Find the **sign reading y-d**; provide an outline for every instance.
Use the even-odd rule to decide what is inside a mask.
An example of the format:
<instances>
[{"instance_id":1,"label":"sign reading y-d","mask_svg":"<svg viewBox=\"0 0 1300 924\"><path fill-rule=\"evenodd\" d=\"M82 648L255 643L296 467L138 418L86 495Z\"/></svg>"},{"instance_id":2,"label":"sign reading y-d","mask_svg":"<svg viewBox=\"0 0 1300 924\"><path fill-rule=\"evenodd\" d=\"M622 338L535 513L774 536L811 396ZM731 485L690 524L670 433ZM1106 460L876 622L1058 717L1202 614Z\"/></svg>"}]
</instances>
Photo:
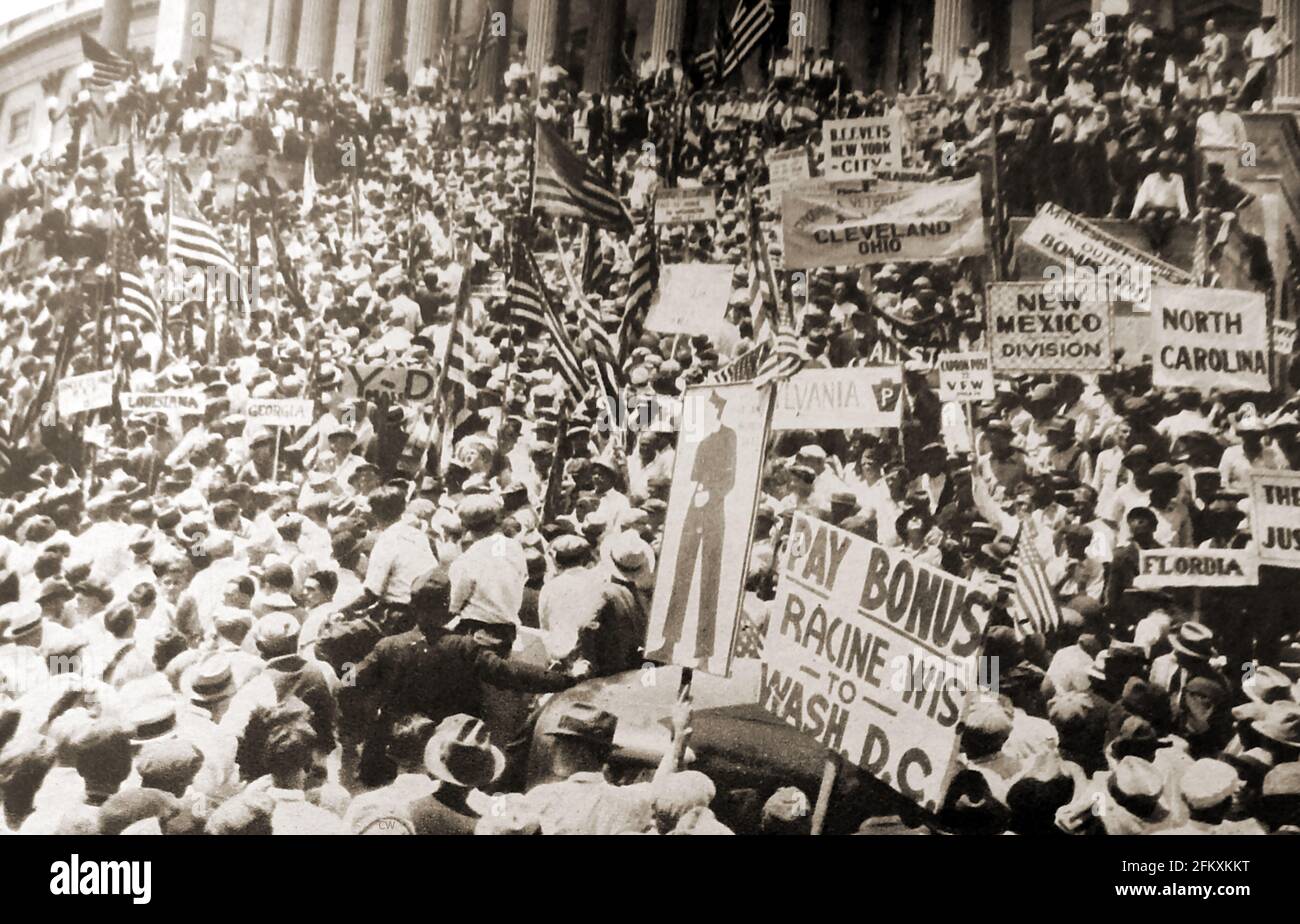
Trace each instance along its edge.
<instances>
[{"instance_id":1,"label":"sign reading y-d","mask_svg":"<svg viewBox=\"0 0 1300 924\"><path fill-rule=\"evenodd\" d=\"M382 394L394 401L424 402L430 400L436 388L436 376L431 370L409 367L370 365L355 365L346 367L347 371L343 381L342 392L345 397L377 400Z\"/></svg>"},{"instance_id":2,"label":"sign reading y-d","mask_svg":"<svg viewBox=\"0 0 1300 924\"><path fill-rule=\"evenodd\" d=\"M958 723L968 691L973 690L984 626L967 602L972 585L950 574L818 520L796 514L788 546L779 563L780 579L763 649L760 706L860 767L908 798L933 811L940 804L956 756Z\"/></svg>"},{"instance_id":3,"label":"sign reading y-d","mask_svg":"<svg viewBox=\"0 0 1300 924\"><path fill-rule=\"evenodd\" d=\"M728 674L747 570L752 523L756 511L772 392L744 384L693 386L684 393L683 425L679 436L645 648L647 659L685 666L720 675Z\"/></svg>"}]
</instances>

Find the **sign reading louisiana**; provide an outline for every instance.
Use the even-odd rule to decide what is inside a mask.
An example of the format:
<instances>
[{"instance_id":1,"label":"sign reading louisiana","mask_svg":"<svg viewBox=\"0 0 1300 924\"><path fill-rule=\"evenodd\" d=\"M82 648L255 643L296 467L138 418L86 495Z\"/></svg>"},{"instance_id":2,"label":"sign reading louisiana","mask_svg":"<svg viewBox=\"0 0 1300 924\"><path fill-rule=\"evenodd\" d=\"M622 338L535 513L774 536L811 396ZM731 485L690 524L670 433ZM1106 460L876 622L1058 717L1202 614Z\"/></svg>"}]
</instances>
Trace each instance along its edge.
<instances>
[{"instance_id":1,"label":"sign reading louisiana","mask_svg":"<svg viewBox=\"0 0 1300 924\"><path fill-rule=\"evenodd\" d=\"M922 185L877 194L835 189L825 180L796 185L782 193L782 226L786 269L879 264L981 255L986 249L979 177L968 180Z\"/></svg>"},{"instance_id":2,"label":"sign reading louisiana","mask_svg":"<svg viewBox=\"0 0 1300 924\"><path fill-rule=\"evenodd\" d=\"M968 691L975 688L984 619L967 602L973 586L953 575L818 520L796 514L788 545L780 560L780 578L762 654L760 705L767 711L865 770L909 799L932 810L939 805L955 762L958 723Z\"/></svg>"}]
</instances>

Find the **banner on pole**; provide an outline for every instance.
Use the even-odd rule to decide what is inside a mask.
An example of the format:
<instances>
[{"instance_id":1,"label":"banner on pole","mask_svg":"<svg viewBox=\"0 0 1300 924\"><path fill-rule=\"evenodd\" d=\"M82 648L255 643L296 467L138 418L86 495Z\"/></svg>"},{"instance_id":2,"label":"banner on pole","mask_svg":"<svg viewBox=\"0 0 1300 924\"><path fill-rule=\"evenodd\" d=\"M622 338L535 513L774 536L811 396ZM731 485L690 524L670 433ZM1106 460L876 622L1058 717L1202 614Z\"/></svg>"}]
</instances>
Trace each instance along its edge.
<instances>
[{"instance_id":1,"label":"banner on pole","mask_svg":"<svg viewBox=\"0 0 1300 924\"><path fill-rule=\"evenodd\" d=\"M314 401L307 399L250 399L245 408L245 416L249 422L269 426L282 426L293 427L310 425L315 418Z\"/></svg>"},{"instance_id":2,"label":"banner on pole","mask_svg":"<svg viewBox=\"0 0 1300 924\"><path fill-rule=\"evenodd\" d=\"M655 225L671 225L713 221L716 219L716 190L711 187L684 187L674 188L660 187L655 194Z\"/></svg>"},{"instance_id":3,"label":"banner on pole","mask_svg":"<svg viewBox=\"0 0 1300 924\"><path fill-rule=\"evenodd\" d=\"M682 263L661 266L659 283L646 316L644 327L651 331L717 337L730 327L725 317L732 290L733 267L728 264Z\"/></svg>"},{"instance_id":4,"label":"banner on pole","mask_svg":"<svg viewBox=\"0 0 1300 924\"><path fill-rule=\"evenodd\" d=\"M1251 528L1260 564L1288 568L1300 568L1300 472L1257 470L1251 471Z\"/></svg>"},{"instance_id":5,"label":"banner on pole","mask_svg":"<svg viewBox=\"0 0 1300 924\"><path fill-rule=\"evenodd\" d=\"M57 403L58 413L62 416L108 407L112 403L113 373L111 369L62 378L57 385Z\"/></svg>"},{"instance_id":6,"label":"banner on pole","mask_svg":"<svg viewBox=\"0 0 1300 924\"><path fill-rule=\"evenodd\" d=\"M901 426L902 396L902 372L899 366L804 369L777 385L772 430L894 428Z\"/></svg>"},{"instance_id":7,"label":"banner on pole","mask_svg":"<svg viewBox=\"0 0 1300 924\"><path fill-rule=\"evenodd\" d=\"M782 225L786 269L865 265L945 259L982 255L986 249L979 176L964 181L918 186L877 193L836 190L825 181L805 183L787 190L782 195Z\"/></svg>"},{"instance_id":8,"label":"banner on pole","mask_svg":"<svg viewBox=\"0 0 1300 924\"><path fill-rule=\"evenodd\" d=\"M779 205L781 193L791 186L807 181L810 177L808 150L802 146L793 150L785 151L775 151L767 154L766 160L769 176L769 194Z\"/></svg>"},{"instance_id":9,"label":"banner on pole","mask_svg":"<svg viewBox=\"0 0 1300 924\"><path fill-rule=\"evenodd\" d=\"M944 402L981 402L993 400L995 391L991 356L987 351L940 354L937 364L939 379L939 399Z\"/></svg>"},{"instance_id":10,"label":"banner on pole","mask_svg":"<svg viewBox=\"0 0 1300 924\"><path fill-rule=\"evenodd\" d=\"M898 549L887 548L816 519L796 513L788 545L779 562L779 581L762 653L760 704L765 710L860 767L907 798L933 812L940 805L955 763L959 723L968 691L974 690L985 621L966 601L974 586L944 571L919 562Z\"/></svg>"},{"instance_id":11,"label":"banner on pole","mask_svg":"<svg viewBox=\"0 0 1300 924\"><path fill-rule=\"evenodd\" d=\"M758 502L764 452L773 391L742 383L692 386L686 390L676 454L645 647L647 659L684 666L714 674L728 675L747 571L752 524Z\"/></svg>"},{"instance_id":12,"label":"banner on pole","mask_svg":"<svg viewBox=\"0 0 1300 924\"><path fill-rule=\"evenodd\" d=\"M1101 372L1109 370L1113 362L1110 303L1052 299L1041 282L991 283L987 288L988 332L992 355L992 366L995 371L1016 373L1031 372Z\"/></svg>"},{"instance_id":13,"label":"banner on pole","mask_svg":"<svg viewBox=\"0 0 1300 924\"><path fill-rule=\"evenodd\" d=\"M880 169L901 170L903 138L900 119L898 116L822 120L823 173L828 179L870 178Z\"/></svg>"},{"instance_id":14,"label":"banner on pole","mask_svg":"<svg viewBox=\"0 0 1300 924\"><path fill-rule=\"evenodd\" d=\"M1269 332L1264 293L1211 288L1156 286L1153 291L1152 332L1153 384L1158 387L1191 387L1203 389L1270 391Z\"/></svg>"},{"instance_id":15,"label":"banner on pole","mask_svg":"<svg viewBox=\"0 0 1300 924\"><path fill-rule=\"evenodd\" d=\"M1133 586L1139 589L1156 589L1168 587L1202 587L1257 586L1259 561L1253 549L1156 548L1139 550L1139 571Z\"/></svg>"}]
</instances>

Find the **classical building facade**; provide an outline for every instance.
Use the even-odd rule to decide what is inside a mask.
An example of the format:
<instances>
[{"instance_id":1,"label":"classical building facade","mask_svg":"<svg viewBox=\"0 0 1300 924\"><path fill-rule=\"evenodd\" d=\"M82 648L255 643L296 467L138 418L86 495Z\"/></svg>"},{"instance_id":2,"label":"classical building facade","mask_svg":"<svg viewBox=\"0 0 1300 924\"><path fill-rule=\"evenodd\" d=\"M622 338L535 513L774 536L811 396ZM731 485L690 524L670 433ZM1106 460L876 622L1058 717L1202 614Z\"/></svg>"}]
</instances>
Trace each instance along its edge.
<instances>
[{"instance_id":1,"label":"classical building facade","mask_svg":"<svg viewBox=\"0 0 1300 924\"><path fill-rule=\"evenodd\" d=\"M117 51L151 49L154 61L192 61L196 56L233 55L337 75L375 91L396 61L412 74L425 58L438 59L445 49L455 61L466 59L487 11L509 38L495 47L487 71L500 75L510 53L520 54L532 69L554 61L564 66L585 90L598 91L645 52L660 60L672 49L685 58L710 46L720 2L730 10L733 0L61 0L0 26L0 165L66 138L67 124L49 123L46 101L51 96L65 103L77 87L76 68L82 62L78 33L86 30ZM960 46L988 41L990 66L1005 72L1021 71L1035 31L1047 23L1100 11L1117 0L773 0L778 17L768 40L773 47L831 48L855 88L907 91L916 85L923 64L921 45L929 40L940 57L950 61ZM1289 34L1300 38L1300 0L1126 0L1131 9L1152 9L1162 27L1190 36L1211 16L1230 35L1240 39L1265 8L1276 14ZM1300 107L1300 52L1290 55L1279 72L1278 101ZM757 54L742 69L741 79L753 85L762 79Z\"/></svg>"}]
</instances>

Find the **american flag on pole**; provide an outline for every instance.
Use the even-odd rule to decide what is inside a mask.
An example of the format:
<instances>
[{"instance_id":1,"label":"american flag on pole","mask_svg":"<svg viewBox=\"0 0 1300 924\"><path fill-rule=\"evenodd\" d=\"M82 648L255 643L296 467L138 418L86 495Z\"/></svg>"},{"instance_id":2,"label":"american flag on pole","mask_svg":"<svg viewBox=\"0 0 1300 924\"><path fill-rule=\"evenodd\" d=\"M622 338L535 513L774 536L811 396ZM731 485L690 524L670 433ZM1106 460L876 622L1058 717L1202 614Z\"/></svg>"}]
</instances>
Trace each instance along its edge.
<instances>
[{"instance_id":1,"label":"american flag on pole","mask_svg":"<svg viewBox=\"0 0 1300 924\"><path fill-rule=\"evenodd\" d=\"M621 360L626 358L633 348L634 342L639 339L644 329L644 322L659 284L660 267L657 230L654 221L655 203L651 199L634 257L627 290L625 310L618 329L619 356Z\"/></svg>"},{"instance_id":2,"label":"american flag on pole","mask_svg":"<svg viewBox=\"0 0 1300 924\"><path fill-rule=\"evenodd\" d=\"M798 333L793 307L783 296L771 267L766 238L760 222L751 183L749 190L749 238L752 287L755 300L762 297L774 339L774 348L764 359L753 381L756 387L767 387L790 377L802 369L808 360L806 349Z\"/></svg>"},{"instance_id":3,"label":"american flag on pole","mask_svg":"<svg viewBox=\"0 0 1300 924\"><path fill-rule=\"evenodd\" d=\"M476 87L480 78L483 64L487 55L487 50L492 38L490 31L490 19L492 11L490 4L485 3L483 17L477 37L468 64L468 74L466 88L471 89Z\"/></svg>"},{"instance_id":4,"label":"american flag on pole","mask_svg":"<svg viewBox=\"0 0 1300 924\"><path fill-rule=\"evenodd\" d=\"M134 324L142 333L151 331L161 335L163 328L163 314L161 306L155 297L149 281L130 252L129 246L122 246L117 268L117 293L115 308L119 320Z\"/></svg>"},{"instance_id":5,"label":"american flag on pole","mask_svg":"<svg viewBox=\"0 0 1300 924\"><path fill-rule=\"evenodd\" d=\"M541 326L550 336L551 348L548 352L576 403L587 393L589 385L580 357L565 326L564 319L551 300L534 258L522 241L516 238L512 260L512 277L508 287L508 309L511 322L531 321Z\"/></svg>"},{"instance_id":6,"label":"american flag on pole","mask_svg":"<svg viewBox=\"0 0 1300 924\"><path fill-rule=\"evenodd\" d=\"M535 209L551 215L574 217L597 226L623 233L630 233L633 227L631 218L618 194L590 163L570 148L552 128L538 120L536 131L533 202Z\"/></svg>"},{"instance_id":7,"label":"american flag on pole","mask_svg":"<svg viewBox=\"0 0 1300 924\"><path fill-rule=\"evenodd\" d=\"M1000 597L1018 630L1024 635L1047 635L1060 627L1062 619L1060 607L1047 576L1045 566L1037 550L1033 528L1026 522L1021 528L1014 553L1005 565L1000 582Z\"/></svg>"},{"instance_id":8,"label":"american flag on pole","mask_svg":"<svg viewBox=\"0 0 1300 924\"><path fill-rule=\"evenodd\" d=\"M718 56L721 60L720 80L724 80L741 65L760 43L775 20L775 11L771 0L740 0L731 17L724 35L720 36Z\"/></svg>"},{"instance_id":9,"label":"american flag on pole","mask_svg":"<svg viewBox=\"0 0 1300 924\"><path fill-rule=\"evenodd\" d=\"M769 345L762 343L734 359L729 363L712 374L709 378L710 383L726 383L752 381L758 374L768 353Z\"/></svg>"},{"instance_id":10,"label":"american flag on pole","mask_svg":"<svg viewBox=\"0 0 1300 924\"><path fill-rule=\"evenodd\" d=\"M234 257L220 238L215 229L202 214L183 187L171 176L169 182L169 217L166 250L168 261L179 260L214 267L234 276L241 304L248 309L248 296Z\"/></svg>"},{"instance_id":11,"label":"american flag on pole","mask_svg":"<svg viewBox=\"0 0 1300 924\"><path fill-rule=\"evenodd\" d=\"M119 81L127 79L130 75L132 67L127 59L113 52L83 32L80 36L84 59L92 63L93 69L90 81L93 86L103 88L108 87Z\"/></svg>"}]
</instances>

